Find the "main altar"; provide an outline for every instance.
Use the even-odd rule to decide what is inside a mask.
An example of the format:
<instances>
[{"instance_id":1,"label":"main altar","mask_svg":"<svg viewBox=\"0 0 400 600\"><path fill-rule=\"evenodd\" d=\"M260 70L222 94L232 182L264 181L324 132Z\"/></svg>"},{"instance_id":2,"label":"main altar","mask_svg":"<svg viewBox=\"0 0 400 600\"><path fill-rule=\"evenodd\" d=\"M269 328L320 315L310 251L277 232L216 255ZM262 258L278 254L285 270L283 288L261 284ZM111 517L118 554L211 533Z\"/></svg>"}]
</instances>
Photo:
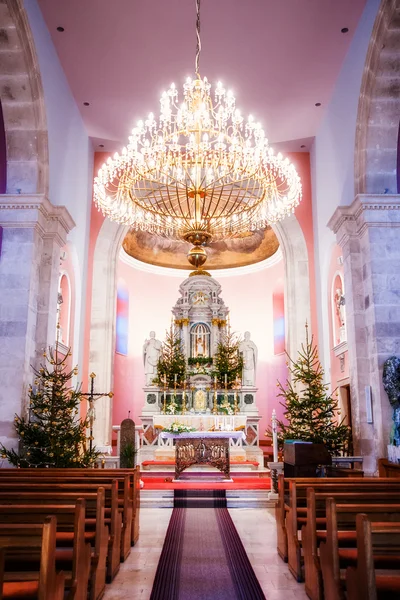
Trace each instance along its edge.
<instances>
[{"instance_id":1,"label":"main altar","mask_svg":"<svg viewBox=\"0 0 400 600\"><path fill-rule=\"evenodd\" d=\"M172 309L171 331L179 338L186 365L186 375L184 383L168 385L156 370L163 345L152 330L142 349L146 382L144 389L144 403L141 416L143 430L140 462L174 460L175 442L173 438L159 435L174 422L182 423L199 431L241 431L243 435L229 437L231 460L258 462L262 467L263 455L259 445L258 423L261 417L257 405L257 389L255 385L257 362L257 349L248 331L241 336L238 351L242 358L243 368L236 380L228 383L226 375L217 377L216 373L215 357L219 347L230 331L229 311L221 295L222 289L220 283L204 271L195 271L180 284L179 297Z\"/></svg>"}]
</instances>

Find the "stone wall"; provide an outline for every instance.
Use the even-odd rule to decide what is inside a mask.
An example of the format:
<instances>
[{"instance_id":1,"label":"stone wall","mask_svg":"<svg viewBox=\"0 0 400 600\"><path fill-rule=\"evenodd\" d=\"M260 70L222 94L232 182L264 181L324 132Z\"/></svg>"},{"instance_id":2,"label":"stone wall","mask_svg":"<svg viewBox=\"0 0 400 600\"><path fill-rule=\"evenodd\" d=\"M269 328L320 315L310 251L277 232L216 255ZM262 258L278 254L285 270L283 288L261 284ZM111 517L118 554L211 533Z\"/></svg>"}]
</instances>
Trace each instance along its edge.
<instances>
[{"instance_id":1,"label":"stone wall","mask_svg":"<svg viewBox=\"0 0 400 600\"><path fill-rule=\"evenodd\" d=\"M386 449L392 424L392 410L382 384L383 363L391 355L400 353L400 196L376 196L358 195L350 207L341 207L336 210L329 224L343 250L345 284L346 288L346 307L352 410L353 432L355 452L364 456L364 470L368 473L375 473L377 459L386 455ZM365 391L366 386L371 386L372 394L373 422L368 424Z\"/></svg>"},{"instance_id":2,"label":"stone wall","mask_svg":"<svg viewBox=\"0 0 400 600\"><path fill-rule=\"evenodd\" d=\"M55 207L42 195L2 195L0 199L0 224L3 229L3 239L0 260L0 379L2 383L0 390L1 419L0 424L0 441L7 445L15 443L15 439L12 424L15 413L25 412L28 386L33 380L31 365L38 367L44 350L55 341L57 291L58 285L60 248L65 244L67 233L75 225L65 207Z\"/></svg>"}]
</instances>

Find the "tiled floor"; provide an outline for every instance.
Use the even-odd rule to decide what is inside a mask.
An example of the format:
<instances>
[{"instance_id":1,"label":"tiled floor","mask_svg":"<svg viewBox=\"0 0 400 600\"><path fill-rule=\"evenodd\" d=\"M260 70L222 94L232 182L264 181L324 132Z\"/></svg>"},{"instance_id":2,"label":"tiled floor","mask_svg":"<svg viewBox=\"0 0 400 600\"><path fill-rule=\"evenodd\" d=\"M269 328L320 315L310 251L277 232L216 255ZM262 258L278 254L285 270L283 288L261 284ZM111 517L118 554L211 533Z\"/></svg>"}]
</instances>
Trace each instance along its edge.
<instances>
[{"instance_id":1,"label":"tiled floor","mask_svg":"<svg viewBox=\"0 0 400 600\"><path fill-rule=\"evenodd\" d=\"M251 563L263 589L267 600L307 600L303 584L298 584L289 572L287 566L278 556L276 550L275 521L272 509L231 509L230 513L247 552ZM149 599L158 562L172 510L168 509L141 509L139 542L133 548L127 561L121 565L120 571L113 583L107 586L104 600L145 600Z\"/></svg>"}]
</instances>

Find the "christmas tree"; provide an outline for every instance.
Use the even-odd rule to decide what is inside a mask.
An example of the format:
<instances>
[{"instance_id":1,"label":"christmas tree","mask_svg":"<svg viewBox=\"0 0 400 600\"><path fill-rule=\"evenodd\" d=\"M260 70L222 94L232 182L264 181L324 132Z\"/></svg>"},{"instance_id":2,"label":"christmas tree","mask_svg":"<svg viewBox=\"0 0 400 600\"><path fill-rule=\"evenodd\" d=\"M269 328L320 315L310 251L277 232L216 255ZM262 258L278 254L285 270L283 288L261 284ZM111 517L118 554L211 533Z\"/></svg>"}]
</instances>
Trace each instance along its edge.
<instances>
[{"instance_id":1,"label":"christmas tree","mask_svg":"<svg viewBox=\"0 0 400 600\"><path fill-rule=\"evenodd\" d=\"M337 421L340 414L337 399L328 393L328 387L324 383L324 372L319 360L317 348L314 344L312 336L309 341L308 332L308 327L306 324L306 345L302 344L297 361L292 360L288 355L288 365L292 380L286 382L286 389L279 381L277 385L281 393L277 395L285 400L281 403L285 408L284 415L287 422L277 420L279 445L283 445L284 440L292 439L324 444L332 455L338 455L343 453L347 450L350 437L350 428L342 422Z\"/></svg>"},{"instance_id":2,"label":"christmas tree","mask_svg":"<svg viewBox=\"0 0 400 600\"><path fill-rule=\"evenodd\" d=\"M77 368L70 371L67 366L67 356L63 357L58 353L56 344L56 350L49 349L48 354L43 354L45 360L39 370L34 369L35 376L34 387L29 388L30 405L28 418L15 415L14 426L20 442L18 452L14 450L8 450L0 443L0 451L2 458L7 459L13 465L24 468L29 467L42 467L57 468L78 467L82 468L92 466L99 454L95 448L87 449L86 444L86 430L89 426L89 419L82 420L78 418L79 406L83 396L80 387L70 387L69 383L73 376L77 374Z\"/></svg>"},{"instance_id":3,"label":"christmas tree","mask_svg":"<svg viewBox=\"0 0 400 600\"><path fill-rule=\"evenodd\" d=\"M237 379L242 377L243 363L243 358L239 351L239 341L237 337L234 333L230 333L229 326L218 344L216 353L214 357L215 374L221 387L225 387L225 376L226 374L227 386L230 388L234 386Z\"/></svg>"},{"instance_id":4,"label":"christmas tree","mask_svg":"<svg viewBox=\"0 0 400 600\"><path fill-rule=\"evenodd\" d=\"M173 327L171 323L170 330L166 332L166 338L162 345L160 356L157 366L157 380L160 385L163 385L165 376L167 387L173 387L175 383L175 379L178 386L182 386L186 376L186 360L182 350L182 346L179 334Z\"/></svg>"}]
</instances>

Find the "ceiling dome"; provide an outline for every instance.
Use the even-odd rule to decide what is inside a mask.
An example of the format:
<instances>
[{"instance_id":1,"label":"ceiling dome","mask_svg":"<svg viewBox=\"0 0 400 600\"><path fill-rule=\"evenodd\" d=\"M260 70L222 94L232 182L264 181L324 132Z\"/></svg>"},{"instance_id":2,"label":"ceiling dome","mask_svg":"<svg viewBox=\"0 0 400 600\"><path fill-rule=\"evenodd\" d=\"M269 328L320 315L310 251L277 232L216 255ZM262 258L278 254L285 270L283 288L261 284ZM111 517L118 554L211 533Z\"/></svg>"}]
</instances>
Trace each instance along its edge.
<instances>
[{"instance_id":1,"label":"ceiling dome","mask_svg":"<svg viewBox=\"0 0 400 600\"><path fill-rule=\"evenodd\" d=\"M243 235L238 238L210 243L207 247L207 270L232 268L250 265L264 260L275 254L279 247L279 242L272 228L268 227L267 229ZM192 245L188 242L178 241L155 236L145 231L129 231L123 242L123 248L127 254L142 262L159 266L186 270L188 269L187 254Z\"/></svg>"}]
</instances>

